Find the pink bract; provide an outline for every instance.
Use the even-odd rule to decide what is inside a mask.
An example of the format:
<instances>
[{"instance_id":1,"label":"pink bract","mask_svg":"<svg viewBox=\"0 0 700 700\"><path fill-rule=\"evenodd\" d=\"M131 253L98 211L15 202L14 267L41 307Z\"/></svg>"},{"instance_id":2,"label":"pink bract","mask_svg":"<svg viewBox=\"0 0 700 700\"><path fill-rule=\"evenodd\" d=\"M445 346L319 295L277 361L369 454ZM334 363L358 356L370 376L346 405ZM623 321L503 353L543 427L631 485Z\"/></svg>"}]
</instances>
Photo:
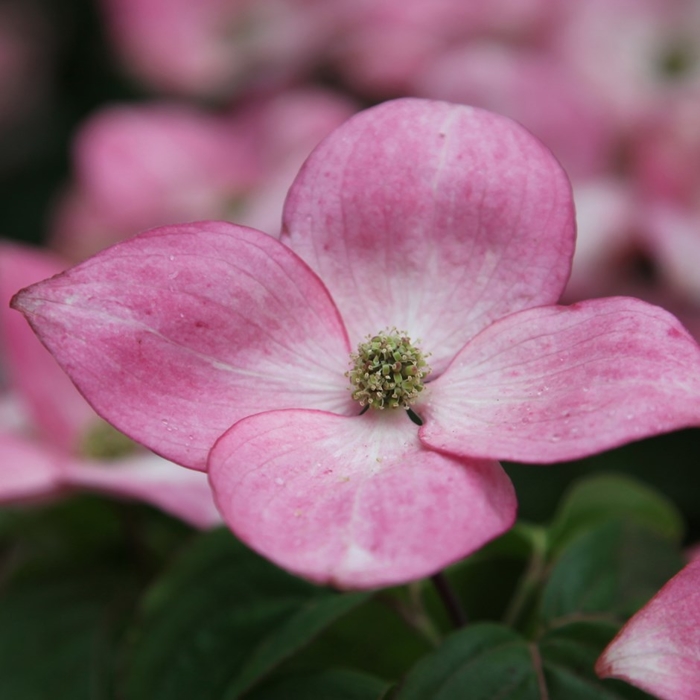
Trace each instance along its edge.
<instances>
[{"instance_id":1,"label":"pink bract","mask_svg":"<svg viewBox=\"0 0 700 700\"><path fill-rule=\"evenodd\" d=\"M210 527L220 522L207 481L202 475L179 467L143 450L111 460L89 459L81 454L85 438L101 421L46 350L7 305L12 294L21 287L62 270L65 266L60 259L45 252L14 244L0 244L0 300L5 301L0 308L0 337L3 354L3 368L10 388L2 397L13 400L0 415L0 503L32 501L85 490L147 502L197 527Z\"/></svg>"},{"instance_id":2,"label":"pink bract","mask_svg":"<svg viewBox=\"0 0 700 700\"><path fill-rule=\"evenodd\" d=\"M596 671L599 676L620 678L663 700L697 700L700 684L700 560L694 560L664 586L648 604L632 617L604 652L596 664Z\"/></svg>"},{"instance_id":3,"label":"pink bract","mask_svg":"<svg viewBox=\"0 0 700 700\"><path fill-rule=\"evenodd\" d=\"M658 432L699 423L700 349L672 315L636 300L617 298L569 307L555 307L569 275L575 235L571 190L566 176L547 148L513 121L478 109L415 98L384 103L353 117L318 146L301 169L287 197L281 242L254 230L222 222L202 222L155 229L117 245L57 277L20 292L14 302L99 413L124 432L168 458L194 469L207 469L224 519L244 541L282 566L315 581L360 588L393 584L430 574L463 557L511 526L517 509L512 486L496 458L543 463L574 458ZM349 353L368 336L393 327L405 332L428 354L433 371L413 408L425 423L418 429L402 410L362 411L349 392Z\"/></svg>"}]
</instances>

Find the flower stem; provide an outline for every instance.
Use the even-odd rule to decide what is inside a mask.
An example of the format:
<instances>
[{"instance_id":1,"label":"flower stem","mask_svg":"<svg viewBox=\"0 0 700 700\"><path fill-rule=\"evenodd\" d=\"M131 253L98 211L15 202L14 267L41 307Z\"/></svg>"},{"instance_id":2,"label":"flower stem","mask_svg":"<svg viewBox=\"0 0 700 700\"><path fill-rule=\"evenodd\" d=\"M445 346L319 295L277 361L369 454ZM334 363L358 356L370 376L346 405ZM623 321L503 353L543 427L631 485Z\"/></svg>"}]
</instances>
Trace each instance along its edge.
<instances>
[{"instance_id":1,"label":"flower stem","mask_svg":"<svg viewBox=\"0 0 700 700\"><path fill-rule=\"evenodd\" d=\"M466 626L467 622L467 616L454 590L443 572L439 572L430 577L433 583L439 596L443 603L452 622L457 629Z\"/></svg>"},{"instance_id":2,"label":"flower stem","mask_svg":"<svg viewBox=\"0 0 700 700\"><path fill-rule=\"evenodd\" d=\"M422 594L422 581L414 581L407 584L406 589L406 597L380 591L377 599L392 609L411 627L421 634L431 646L438 647L442 640L441 632L425 609Z\"/></svg>"}]
</instances>

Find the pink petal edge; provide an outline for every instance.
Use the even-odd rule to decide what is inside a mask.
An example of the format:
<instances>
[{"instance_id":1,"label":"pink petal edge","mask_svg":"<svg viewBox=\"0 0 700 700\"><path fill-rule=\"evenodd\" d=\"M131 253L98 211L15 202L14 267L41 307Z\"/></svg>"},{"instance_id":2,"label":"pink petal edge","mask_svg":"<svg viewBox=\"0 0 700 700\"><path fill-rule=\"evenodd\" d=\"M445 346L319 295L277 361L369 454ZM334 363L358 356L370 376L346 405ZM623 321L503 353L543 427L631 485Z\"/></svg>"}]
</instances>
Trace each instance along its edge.
<instances>
[{"instance_id":1,"label":"pink petal edge","mask_svg":"<svg viewBox=\"0 0 700 700\"><path fill-rule=\"evenodd\" d=\"M632 298L610 298L583 302L567 307L543 307L520 312L493 324L464 347L444 374L428 386L422 403L417 409L426 422L419 431L425 445L457 455L538 463L548 463L576 459L651 435L700 424L700 348L671 313Z\"/></svg>"},{"instance_id":2,"label":"pink petal edge","mask_svg":"<svg viewBox=\"0 0 700 700\"><path fill-rule=\"evenodd\" d=\"M648 604L630 619L602 654L595 667L597 674L603 678L612 677L622 679L663 700L697 700L700 686L700 559L688 565L665 585Z\"/></svg>"},{"instance_id":3,"label":"pink petal edge","mask_svg":"<svg viewBox=\"0 0 700 700\"><path fill-rule=\"evenodd\" d=\"M16 313L9 308L10 299L21 288L61 272L66 267L61 259L46 251L15 243L1 242L0 247L0 340L2 344L3 368L7 374L7 379L27 408L32 420L42 437L54 447L64 451L75 450L82 434L89 422L94 419L94 413L77 391L65 373L37 339L25 321Z\"/></svg>"},{"instance_id":4,"label":"pink petal edge","mask_svg":"<svg viewBox=\"0 0 700 700\"><path fill-rule=\"evenodd\" d=\"M208 470L215 497L225 521L235 534L257 551L289 571L312 580L351 589L387 586L430 575L469 554L509 528L515 519L516 501L512 484L498 463L480 460L460 460L421 447L414 426L403 411L372 412L350 418L318 411L287 410L265 413L242 420L222 436L211 452Z\"/></svg>"}]
</instances>

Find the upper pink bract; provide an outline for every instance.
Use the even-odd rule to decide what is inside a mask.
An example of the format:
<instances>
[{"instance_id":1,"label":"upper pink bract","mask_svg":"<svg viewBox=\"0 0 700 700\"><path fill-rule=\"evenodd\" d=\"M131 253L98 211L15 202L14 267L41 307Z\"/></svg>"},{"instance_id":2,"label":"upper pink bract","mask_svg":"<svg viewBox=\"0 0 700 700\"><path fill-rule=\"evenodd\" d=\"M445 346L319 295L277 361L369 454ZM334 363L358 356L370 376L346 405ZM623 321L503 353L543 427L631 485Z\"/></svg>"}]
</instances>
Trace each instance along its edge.
<instances>
[{"instance_id":1,"label":"upper pink bract","mask_svg":"<svg viewBox=\"0 0 700 700\"><path fill-rule=\"evenodd\" d=\"M574 458L658 432L699 423L700 350L682 326L666 312L635 300L621 298L555 307L569 274L575 234L571 190L565 174L547 149L515 122L478 109L415 98L384 103L353 117L318 146L299 173L286 199L282 242L253 230L218 221L157 228L109 249L64 274L21 292L14 301L99 413L135 439L184 466L208 470L223 518L244 541L286 568L311 579L351 588L388 585L431 574L477 548L512 525L516 507L513 489L496 458L545 463ZM349 353L368 335L393 327L408 333L429 356L433 372L414 409L425 421L419 430L401 410L361 412L348 391Z\"/></svg>"},{"instance_id":2,"label":"upper pink bract","mask_svg":"<svg viewBox=\"0 0 700 700\"><path fill-rule=\"evenodd\" d=\"M694 560L664 586L648 604L632 617L605 651L596 664L596 672L602 677L614 677L623 679L664 700L697 700L700 686L700 561Z\"/></svg>"}]
</instances>

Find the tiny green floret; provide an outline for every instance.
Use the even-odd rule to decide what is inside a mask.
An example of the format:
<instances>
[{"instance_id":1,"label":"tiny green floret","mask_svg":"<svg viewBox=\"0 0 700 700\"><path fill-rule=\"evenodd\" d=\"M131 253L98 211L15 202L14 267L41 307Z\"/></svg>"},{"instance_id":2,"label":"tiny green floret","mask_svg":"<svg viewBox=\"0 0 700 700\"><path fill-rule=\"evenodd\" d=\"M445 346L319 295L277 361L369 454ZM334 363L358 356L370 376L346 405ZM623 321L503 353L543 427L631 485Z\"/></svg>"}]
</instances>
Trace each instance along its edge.
<instances>
[{"instance_id":1,"label":"tiny green floret","mask_svg":"<svg viewBox=\"0 0 700 700\"><path fill-rule=\"evenodd\" d=\"M362 405L377 409L394 408L409 408L423 389L424 379L432 369L426 364L426 356L412 342L406 332L393 328L368 337L366 341L358 345L357 351L349 356L354 366L345 374L351 381L352 397Z\"/></svg>"},{"instance_id":2,"label":"tiny green floret","mask_svg":"<svg viewBox=\"0 0 700 700\"><path fill-rule=\"evenodd\" d=\"M138 450L138 446L128 437L104 421L100 420L92 425L84 436L79 449L81 455L86 458L106 462L116 460L130 455Z\"/></svg>"}]
</instances>

